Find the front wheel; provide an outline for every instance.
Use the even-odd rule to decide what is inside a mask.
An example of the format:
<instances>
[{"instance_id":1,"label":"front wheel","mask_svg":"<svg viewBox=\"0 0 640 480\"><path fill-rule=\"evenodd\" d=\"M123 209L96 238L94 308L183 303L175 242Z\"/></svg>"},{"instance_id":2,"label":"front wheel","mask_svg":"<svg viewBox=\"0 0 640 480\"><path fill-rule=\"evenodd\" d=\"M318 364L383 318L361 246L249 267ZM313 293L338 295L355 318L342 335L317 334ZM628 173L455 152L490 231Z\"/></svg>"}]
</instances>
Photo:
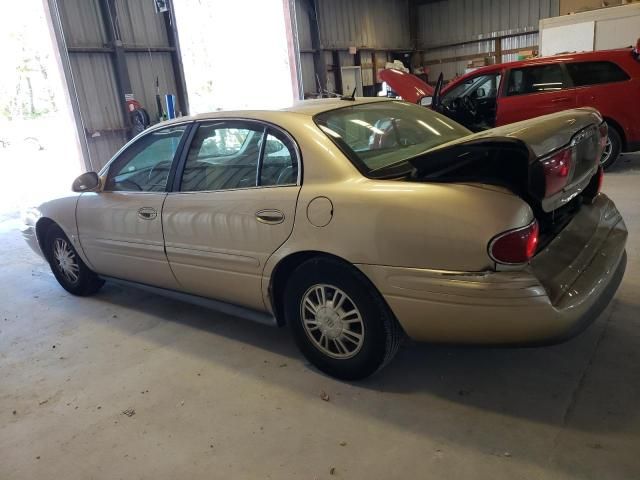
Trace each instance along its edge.
<instances>
[{"instance_id":1,"label":"front wheel","mask_svg":"<svg viewBox=\"0 0 640 480\"><path fill-rule=\"evenodd\" d=\"M609 125L608 128L608 135L607 140L601 159L601 165L605 170L611 167L619 157L622 147L622 143L620 135L616 129Z\"/></svg>"},{"instance_id":2,"label":"front wheel","mask_svg":"<svg viewBox=\"0 0 640 480\"><path fill-rule=\"evenodd\" d=\"M295 340L303 355L320 370L332 376L345 380L358 380L369 376L387 364L397 352L402 336L401 328L380 295L364 276L354 268L332 259L319 258L310 260L299 266L290 277L285 290L285 318L292 331Z\"/></svg>"},{"instance_id":3,"label":"front wheel","mask_svg":"<svg viewBox=\"0 0 640 480\"><path fill-rule=\"evenodd\" d=\"M88 296L98 291L105 282L86 266L65 234L56 224L49 228L46 238L46 245L47 257L52 271L57 280L63 288L72 294L80 296Z\"/></svg>"}]
</instances>

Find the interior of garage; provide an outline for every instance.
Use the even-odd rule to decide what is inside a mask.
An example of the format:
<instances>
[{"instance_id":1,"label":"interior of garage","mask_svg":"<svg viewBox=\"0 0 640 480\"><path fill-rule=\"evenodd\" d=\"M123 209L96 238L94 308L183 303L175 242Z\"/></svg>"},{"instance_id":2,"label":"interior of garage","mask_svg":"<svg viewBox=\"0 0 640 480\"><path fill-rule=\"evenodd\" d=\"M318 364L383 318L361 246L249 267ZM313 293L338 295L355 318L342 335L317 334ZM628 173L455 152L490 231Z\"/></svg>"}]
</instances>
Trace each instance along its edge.
<instances>
[{"instance_id":1,"label":"interior of garage","mask_svg":"<svg viewBox=\"0 0 640 480\"><path fill-rule=\"evenodd\" d=\"M475 68L565 52L629 47L640 37L640 5L625 1L551 0L214 0L28 0L7 8L8 25L0 37L3 45L0 174L0 412L0 478L278 478L450 478L631 479L640 477L640 418L636 410L640 397L640 252L637 239L640 232L640 154L627 152L604 174L603 192L616 202L628 229L626 274L614 299L588 330L563 344L531 348L475 347L404 342L395 360L373 377L352 383L325 376L299 354L285 328L274 328L109 281L96 296L77 298L60 289L46 262L27 247L20 232L25 209L55 196L69 194L72 180L83 171L100 171L125 144L149 127L171 118L215 112L288 108L302 100L347 96L374 97L388 94L379 72L394 66L434 86L441 75L445 84Z\"/></svg>"}]
</instances>

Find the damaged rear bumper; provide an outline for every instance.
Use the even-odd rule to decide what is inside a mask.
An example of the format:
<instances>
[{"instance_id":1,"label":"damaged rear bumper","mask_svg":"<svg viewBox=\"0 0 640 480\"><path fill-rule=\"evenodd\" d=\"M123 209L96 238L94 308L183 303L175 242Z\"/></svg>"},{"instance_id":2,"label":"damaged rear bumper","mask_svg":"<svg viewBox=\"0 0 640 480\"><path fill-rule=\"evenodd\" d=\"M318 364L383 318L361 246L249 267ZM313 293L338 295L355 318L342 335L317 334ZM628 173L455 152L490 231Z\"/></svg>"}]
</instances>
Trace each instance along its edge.
<instances>
[{"instance_id":1,"label":"damaged rear bumper","mask_svg":"<svg viewBox=\"0 0 640 480\"><path fill-rule=\"evenodd\" d=\"M611 301L623 277L626 264L625 246L628 231L614 203L601 193L592 205L584 205L563 231L538 253L529 266L522 271L500 272L456 272L384 266L357 265L378 288L407 334L417 341L475 344L541 344L562 341L578 333L595 320Z\"/></svg>"}]
</instances>

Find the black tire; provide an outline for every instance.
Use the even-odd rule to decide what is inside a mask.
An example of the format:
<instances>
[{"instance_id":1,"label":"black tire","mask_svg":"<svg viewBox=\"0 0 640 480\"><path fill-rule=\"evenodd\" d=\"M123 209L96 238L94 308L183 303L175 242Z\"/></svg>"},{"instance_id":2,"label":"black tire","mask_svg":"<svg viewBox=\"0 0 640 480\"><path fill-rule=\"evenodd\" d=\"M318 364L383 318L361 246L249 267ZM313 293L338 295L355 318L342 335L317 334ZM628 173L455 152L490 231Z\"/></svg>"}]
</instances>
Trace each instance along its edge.
<instances>
[{"instance_id":1,"label":"black tire","mask_svg":"<svg viewBox=\"0 0 640 480\"><path fill-rule=\"evenodd\" d=\"M86 266L69 240L60 227L53 225L47 230L45 242L46 256L55 277L61 286L71 294L79 296L88 296L97 292L105 282ZM66 273L62 265L63 261L59 261L56 255L56 248L61 247L68 252L68 260L64 265L76 265L71 267L72 274ZM66 272L71 271L68 267Z\"/></svg>"},{"instance_id":2,"label":"black tire","mask_svg":"<svg viewBox=\"0 0 640 480\"><path fill-rule=\"evenodd\" d=\"M602 167L606 170L610 168L616 161L619 157L621 152L622 146L622 142L621 137L619 133L616 128L609 124L608 125L608 139L611 145L611 149L608 155L603 154L603 159L602 157L601 162Z\"/></svg>"},{"instance_id":3,"label":"black tire","mask_svg":"<svg viewBox=\"0 0 640 480\"><path fill-rule=\"evenodd\" d=\"M397 352L403 335L402 329L381 296L365 276L354 268L337 260L325 258L314 258L303 263L293 272L287 283L284 293L284 309L285 319L291 330L296 343L305 357L320 370L329 375L344 380L358 380L368 377L382 368L391 361ZM357 321L348 322L348 314L337 329L342 331L354 328L356 333L362 333L363 340L358 340L360 347L354 347L355 341L339 334L342 339L354 343L340 343L343 349L346 344L353 350L349 358L333 358L322 350L310 337L324 334L319 331L327 326L318 322L313 333L308 331L303 324L303 312L302 303L308 293L316 286L327 286L327 298L331 296L331 306L339 293L335 293L338 289L347 296L339 308L342 315L347 308L351 311L354 306L359 315ZM341 351L336 340L331 340L332 344L329 349L334 348L333 355L341 354L348 355L347 351ZM344 327L345 323L356 323L356 327Z\"/></svg>"}]
</instances>

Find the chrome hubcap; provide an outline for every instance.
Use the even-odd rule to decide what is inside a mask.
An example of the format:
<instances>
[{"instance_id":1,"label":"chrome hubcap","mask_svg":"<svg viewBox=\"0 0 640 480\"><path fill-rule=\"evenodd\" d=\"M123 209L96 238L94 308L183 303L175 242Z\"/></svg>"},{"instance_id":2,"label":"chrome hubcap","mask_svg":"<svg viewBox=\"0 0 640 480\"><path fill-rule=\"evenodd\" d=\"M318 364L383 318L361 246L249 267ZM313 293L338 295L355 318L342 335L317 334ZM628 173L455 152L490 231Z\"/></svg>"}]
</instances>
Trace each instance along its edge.
<instances>
[{"instance_id":1,"label":"chrome hubcap","mask_svg":"<svg viewBox=\"0 0 640 480\"><path fill-rule=\"evenodd\" d=\"M54 243L53 254L54 252L54 258L58 269L67 280L72 283L77 283L79 276L79 267L75 253L72 248L66 240L59 238L57 238Z\"/></svg>"},{"instance_id":2,"label":"chrome hubcap","mask_svg":"<svg viewBox=\"0 0 640 480\"><path fill-rule=\"evenodd\" d=\"M301 316L305 332L314 345L323 353L333 358L340 359L351 358L359 352L364 342L365 329L361 314L352 299L343 291L336 287L324 283L311 286L302 297L301 308Z\"/></svg>"},{"instance_id":3,"label":"chrome hubcap","mask_svg":"<svg viewBox=\"0 0 640 480\"><path fill-rule=\"evenodd\" d=\"M609 137L608 136L606 142L601 159L602 164L606 163L611 155L612 151L612 143Z\"/></svg>"}]
</instances>

